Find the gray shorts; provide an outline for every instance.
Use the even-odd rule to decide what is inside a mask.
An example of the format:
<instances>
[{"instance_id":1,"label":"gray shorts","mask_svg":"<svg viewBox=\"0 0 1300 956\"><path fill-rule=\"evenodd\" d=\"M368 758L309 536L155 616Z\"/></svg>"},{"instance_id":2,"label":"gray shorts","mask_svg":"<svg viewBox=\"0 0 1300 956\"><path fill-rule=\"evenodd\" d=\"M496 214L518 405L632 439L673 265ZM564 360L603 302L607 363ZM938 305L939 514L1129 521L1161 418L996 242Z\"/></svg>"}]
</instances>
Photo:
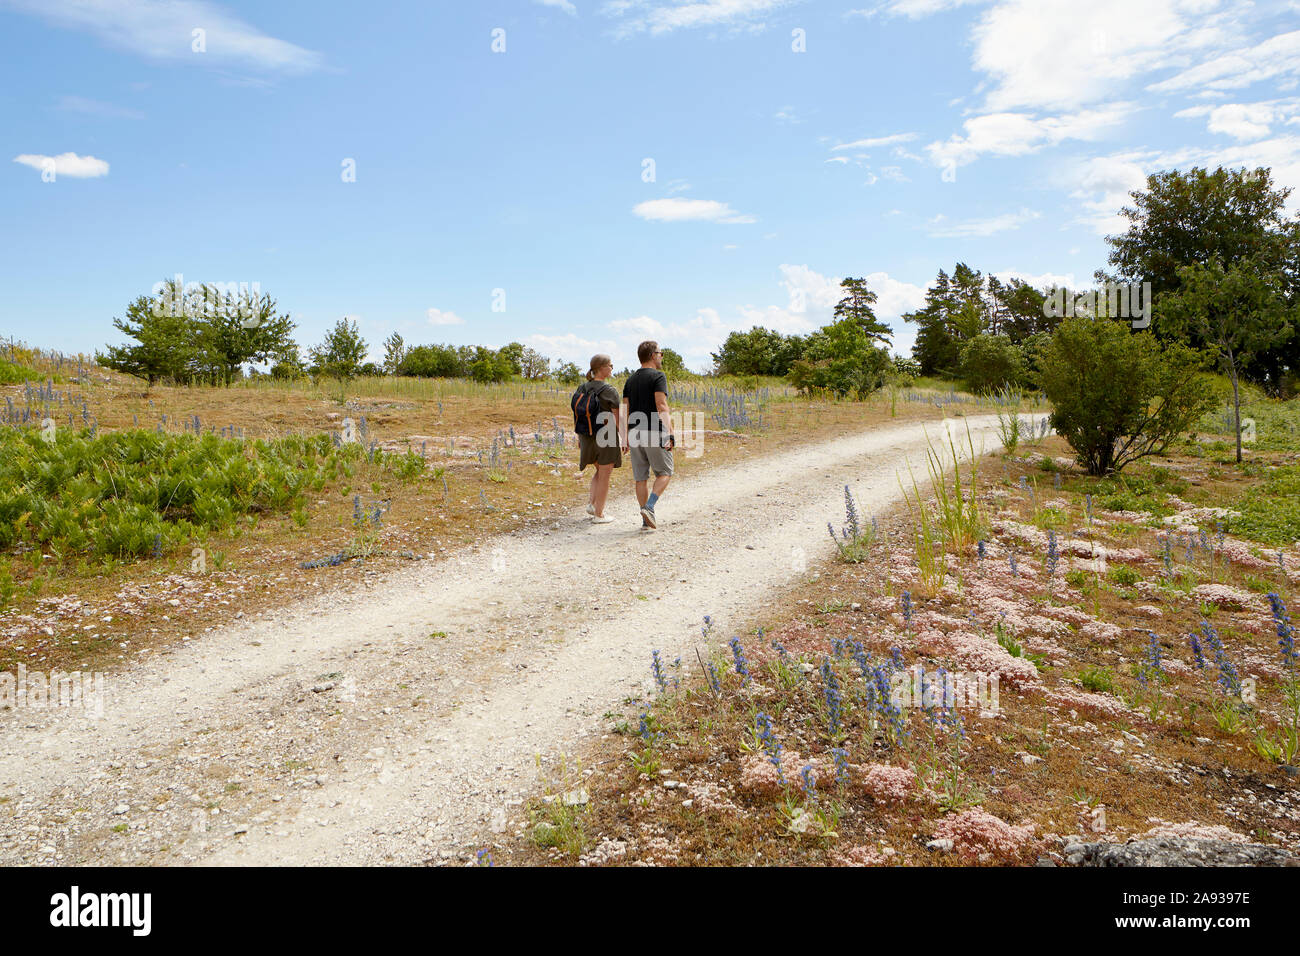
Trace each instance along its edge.
<instances>
[{"instance_id":1,"label":"gray shorts","mask_svg":"<svg viewBox=\"0 0 1300 956\"><path fill-rule=\"evenodd\" d=\"M638 482L647 481L652 469L656 476L671 476L673 472L673 454L672 450L654 446L648 447L631 444L629 451L629 456L632 466L634 480Z\"/></svg>"}]
</instances>

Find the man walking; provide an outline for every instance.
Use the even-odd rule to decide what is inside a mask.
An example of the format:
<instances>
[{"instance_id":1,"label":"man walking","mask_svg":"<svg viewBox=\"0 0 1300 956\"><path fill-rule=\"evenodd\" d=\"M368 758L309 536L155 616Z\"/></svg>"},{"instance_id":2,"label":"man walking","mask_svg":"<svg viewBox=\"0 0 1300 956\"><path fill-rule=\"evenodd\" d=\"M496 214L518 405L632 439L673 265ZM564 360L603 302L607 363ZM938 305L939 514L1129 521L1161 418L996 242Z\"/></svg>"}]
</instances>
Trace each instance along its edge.
<instances>
[{"instance_id":1,"label":"man walking","mask_svg":"<svg viewBox=\"0 0 1300 956\"><path fill-rule=\"evenodd\" d=\"M656 529L655 507L673 475L673 450L675 443L667 396L667 380L662 368L663 353L655 341L644 341L638 347L637 354L642 366L628 378L623 389L624 413L620 420L624 431L622 446L631 459L636 492L644 528ZM653 487L648 486L651 470L654 474Z\"/></svg>"}]
</instances>

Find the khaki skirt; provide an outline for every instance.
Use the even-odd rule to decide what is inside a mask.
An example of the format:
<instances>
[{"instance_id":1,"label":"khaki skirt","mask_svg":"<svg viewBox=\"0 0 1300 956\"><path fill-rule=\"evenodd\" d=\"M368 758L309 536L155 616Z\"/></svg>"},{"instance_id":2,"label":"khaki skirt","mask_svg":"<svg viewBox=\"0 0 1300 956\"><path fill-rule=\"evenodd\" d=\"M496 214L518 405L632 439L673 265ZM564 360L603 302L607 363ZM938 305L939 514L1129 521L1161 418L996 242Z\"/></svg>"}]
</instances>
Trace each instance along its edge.
<instances>
[{"instance_id":1,"label":"khaki skirt","mask_svg":"<svg viewBox=\"0 0 1300 956\"><path fill-rule=\"evenodd\" d=\"M580 453L579 471L583 470L589 465L612 465L616 468L621 467L622 458L620 449L617 445L603 446L598 443L596 436L578 434Z\"/></svg>"}]
</instances>

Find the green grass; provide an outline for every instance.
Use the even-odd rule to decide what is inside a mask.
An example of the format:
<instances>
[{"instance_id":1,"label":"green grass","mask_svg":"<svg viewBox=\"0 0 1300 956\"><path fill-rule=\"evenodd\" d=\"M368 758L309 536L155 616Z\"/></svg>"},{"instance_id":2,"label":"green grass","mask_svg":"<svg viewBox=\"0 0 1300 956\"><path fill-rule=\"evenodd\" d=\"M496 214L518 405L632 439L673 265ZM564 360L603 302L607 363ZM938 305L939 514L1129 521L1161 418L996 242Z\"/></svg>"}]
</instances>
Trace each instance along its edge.
<instances>
[{"instance_id":1,"label":"green grass","mask_svg":"<svg viewBox=\"0 0 1300 956\"><path fill-rule=\"evenodd\" d=\"M266 441L238 441L211 435L174 434L137 430L92 435L87 431L60 430L53 441L45 441L37 430L0 429L0 549L47 548L57 558L76 554L127 559L165 552L233 524L241 517L304 508L306 490L317 490L365 453L358 444L335 447L329 436L298 436Z\"/></svg>"},{"instance_id":2,"label":"green grass","mask_svg":"<svg viewBox=\"0 0 1300 956\"><path fill-rule=\"evenodd\" d=\"M4 360L0 360L0 385L22 384L26 382L32 382L43 381L45 377L38 371L25 365L17 364Z\"/></svg>"},{"instance_id":3,"label":"green grass","mask_svg":"<svg viewBox=\"0 0 1300 956\"><path fill-rule=\"evenodd\" d=\"M1241 512L1241 517L1230 520L1229 527L1233 534L1276 546L1287 546L1300 538L1300 465L1291 465L1274 469L1268 475L1262 487L1254 489L1231 506Z\"/></svg>"}]
</instances>

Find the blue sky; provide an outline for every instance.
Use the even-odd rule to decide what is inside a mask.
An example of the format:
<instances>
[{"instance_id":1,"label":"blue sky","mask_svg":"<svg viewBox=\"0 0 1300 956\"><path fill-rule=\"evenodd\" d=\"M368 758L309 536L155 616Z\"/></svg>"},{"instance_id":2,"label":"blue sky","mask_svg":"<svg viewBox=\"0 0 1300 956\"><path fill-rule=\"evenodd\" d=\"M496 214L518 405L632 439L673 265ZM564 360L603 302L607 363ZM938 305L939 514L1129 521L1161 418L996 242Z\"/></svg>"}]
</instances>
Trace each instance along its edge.
<instances>
[{"instance_id":1,"label":"blue sky","mask_svg":"<svg viewBox=\"0 0 1300 956\"><path fill-rule=\"evenodd\" d=\"M0 167L4 230L0 267L0 332L46 347L89 351L117 339L110 320L161 279L256 283L296 317L299 342L312 345L341 316L355 317L375 354L393 329L410 343L528 343L550 356L583 362L597 349L631 365L638 340L655 336L702 369L728 331L758 323L795 333L826 322L844 275L866 275L904 352L913 334L896 316L917 306L936 271L962 260L989 273L1084 283L1106 261L1104 239L1126 194L1153 170L1194 165L1270 165L1280 183L1300 187L1300 3L1221 0L502 0L348 3L296 0L257 3L198 0L0 0L0 139L9 156Z\"/></svg>"}]
</instances>

